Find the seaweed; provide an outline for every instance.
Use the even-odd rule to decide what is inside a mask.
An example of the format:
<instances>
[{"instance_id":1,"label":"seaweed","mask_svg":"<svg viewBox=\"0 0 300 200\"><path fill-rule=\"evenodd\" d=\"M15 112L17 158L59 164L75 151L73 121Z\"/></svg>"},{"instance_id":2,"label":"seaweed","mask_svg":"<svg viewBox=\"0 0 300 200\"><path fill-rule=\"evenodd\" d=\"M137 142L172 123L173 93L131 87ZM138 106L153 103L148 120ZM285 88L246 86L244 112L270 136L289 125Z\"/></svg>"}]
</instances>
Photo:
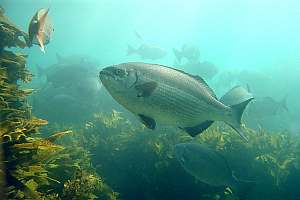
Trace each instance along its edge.
<instances>
[{"instance_id":1,"label":"seaweed","mask_svg":"<svg viewBox=\"0 0 300 200\"><path fill-rule=\"evenodd\" d=\"M11 47L17 47L24 48L27 46L28 36L25 32L16 27L16 25L11 22L4 14L4 10L1 6L0 13L0 39L1 37L0 44L0 52L6 47L10 48Z\"/></svg>"},{"instance_id":2,"label":"seaweed","mask_svg":"<svg viewBox=\"0 0 300 200\"><path fill-rule=\"evenodd\" d=\"M0 10L0 35L1 39L0 44L0 140L1 144L0 157L1 161L0 170L1 197L9 199L77 199L79 198L92 199L102 195L106 199L117 199L117 193L113 192L110 188L96 172L94 172L89 160L89 155L86 150L80 147L73 145L67 148L58 142L63 136L72 134L71 130L62 131L49 133L48 137L43 136L41 132L41 127L48 125L48 121L36 117L32 115L31 107L27 104L28 96L35 90L20 87L21 82L26 83L31 82L32 76L26 66L26 55L10 51L10 47L25 48L28 39L28 35L16 27L9 19L5 17L2 7ZM5 191L1 190L5 187Z\"/></svg>"},{"instance_id":3,"label":"seaweed","mask_svg":"<svg viewBox=\"0 0 300 200\"><path fill-rule=\"evenodd\" d=\"M65 200L74 199L97 199L104 196L106 199L115 200L117 199L118 194L114 192L112 192L109 186L107 186L101 178L95 174L89 173L87 171L83 170L80 168L78 168L74 175L72 179L65 182L63 192L62 199L67 199Z\"/></svg>"},{"instance_id":4,"label":"seaweed","mask_svg":"<svg viewBox=\"0 0 300 200\"><path fill-rule=\"evenodd\" d=\"M114 110L110 113L96 113L93 120L81 126L73 127L79 135L71 138L80 142L82 147L92 153L92 163L96 166L96 170L109 184L117 188L122 199L261 199L265 197L269 199L279 198L294 199L300 194L297 189L292 190L290 183L292 178L300 174L300 159L299 153L300 137L286 132L275 132L271 133L264 130L255 131L245 128L250 142L244 141L231 129L220 123L216 123L209 129L194 139L179 129L160 129L153 131L146 129L143 125L129 121L122 113ZM175 144L188 141L203 143L214 149L226 158L236 177L241 180L237 188L213 187L197 181L185 172L174 158L173 149Z\"/></svg>"}]
</instances>

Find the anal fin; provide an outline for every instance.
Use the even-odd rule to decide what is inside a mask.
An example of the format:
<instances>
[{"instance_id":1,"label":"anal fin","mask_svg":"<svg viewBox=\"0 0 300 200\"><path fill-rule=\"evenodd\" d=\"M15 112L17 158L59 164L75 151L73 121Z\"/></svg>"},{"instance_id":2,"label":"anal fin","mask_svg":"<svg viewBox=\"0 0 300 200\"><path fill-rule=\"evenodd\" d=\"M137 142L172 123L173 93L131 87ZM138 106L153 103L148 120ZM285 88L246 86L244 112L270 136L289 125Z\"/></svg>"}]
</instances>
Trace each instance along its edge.
<instances>
[{"instance_id":1,"label":"anal fin","mask_svg":"<svg viewBox=\"0 0 300 200\"><path fill-rule=\"evenodd\" d=\"M139 117L142 123L148 128L153 130L154 128L155 130L156 124L156 123L154 119L150 117L146 116L142 114L138 114Z\"/></svg>"},{"instance_id":2,"label":"anal fin","mask_svg":"<svg viewBox=\"0 0 300 200\"><path fill-rule=\"evenodd\" d=\"M190 136L194 137L201 133L209 127L214 121L207 120L209 121L204 121L204 122L198 125L191 127L184 127L180 129L182 129L186 131Z\"/></svg>"}]
</instances>

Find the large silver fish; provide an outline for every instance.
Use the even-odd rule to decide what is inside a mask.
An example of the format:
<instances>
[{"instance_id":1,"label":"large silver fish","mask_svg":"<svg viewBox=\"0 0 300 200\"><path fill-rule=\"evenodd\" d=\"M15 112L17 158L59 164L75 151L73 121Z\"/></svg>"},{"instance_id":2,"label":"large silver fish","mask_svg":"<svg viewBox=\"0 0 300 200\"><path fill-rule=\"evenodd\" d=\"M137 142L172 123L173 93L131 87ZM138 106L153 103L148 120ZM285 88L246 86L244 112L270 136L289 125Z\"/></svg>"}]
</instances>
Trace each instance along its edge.
<instances>
[{"instance_id":1,"label":"large silver fish","mask_svg":"<svg viewBox=\"0 0 300 200\"><path fill-rule=\"evenodd\" d=\"M246 105L254 98L246 90L240 87L234 88L221 98L227 103L225 104L219 101L214 93L201 77L191 75L179 70L172 68L155 64L137 63L124 63L118 65L107 67L102 70L99 75L104 86L115 100L140 118L143 124L150 129L154 129L157 122L178 127L188 132L191 136L195 136L205 130L215 121L224 121L232 127L245 139L246 139L241 126L241 118Z\"/></svg>"},{"instance_id":2,"label":"large silver fish","mask_svg":"<svg viewBox=\"0 0 300 200\"><path fill-rule=\"evenodd\" d=\"M54 30L53 25L48 14L49 13L49 9L45 9L43 8L38 10L32 18L30 22L28 30L29 34L29 47L33 44L39 45L41 51L45 53L45 45L49 43L51 38L51 36Z\"/></svg>"},{"instance_id":3,"label":"large silver fish","mask_svg":"<svg viewBox=\"0 0 300 200\"><path fill-rule=\"evenodd\" d=\"M174 155L186 172L187 172L193 176L198 180L207 184L214 186L236 186L238 182L236 178L233 174L231 169L228 164L227 160L220 154L214 150L207 147L206 145L194 143L183 143L179 144L176 144L174 150Z\"/></svg>"}]
</instances>

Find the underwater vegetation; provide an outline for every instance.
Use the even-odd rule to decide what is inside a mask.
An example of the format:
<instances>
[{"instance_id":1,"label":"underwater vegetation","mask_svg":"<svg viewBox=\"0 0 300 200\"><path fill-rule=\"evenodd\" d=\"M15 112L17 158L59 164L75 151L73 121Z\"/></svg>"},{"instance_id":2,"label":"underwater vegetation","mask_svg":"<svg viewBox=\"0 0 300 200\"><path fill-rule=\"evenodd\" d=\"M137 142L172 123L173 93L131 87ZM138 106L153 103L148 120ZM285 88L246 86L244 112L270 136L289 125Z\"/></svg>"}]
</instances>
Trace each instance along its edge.
<instances>
[{"instance_id":1,"label":"underwater vegetation","mask_svg":"<svg viewBox=\"0 0 300 200\"><path fill-rule=\"evenodd\" d=\"M202 183L184 171L174 156L174 148L175 144L193 140L182 131L175 129L171 131L162 130L152 131L142 125L134 124L126 119L122 113L113 110L112 113L96 113L93 120L81 126L74 127L73 137L65 137L65 142L70 139L79 141L89 152L93 152L91 161L96 170L114 190L118 192L121 199L287 199L296 200L300 195L296 185L300 185L300 137L286 132L278 132L270 133L264 130L255 131L247 129L248 142L244 142L237 134L232 134L233 130L221 124L216 124L194 139L193 142L205 144L225 157L236 177L240 180L238 185L234 188L224 187L215 187Z\"/></svg>"},{"instance_id":2,"label":"underwater vegetation","mask_svg":"<svg viewBox=\"0 0 300 200\"><path fill-rule=\"evenodd\" d=\"M47 137L40 132L40 127L49 124L46 120L40 119L33 116L31 112L31 108L27 102L28 95L35 91L32 89L24 89L21 82L26 83L30 82L32 77L31 73L27 70L26 61L27 56L10 50L9 47L25 48L28 35L24 32L20 30L4 16L4 10L0 8L0 35L1 39L0 46L0 120L1 164L0 168L1 180L1 186L5 186L5 191L2 191L3 187L1 187L1 199L90 199L102 198L107 199L116 199L117 196L95 171L89 163L87 150L81 148L77 145L70 145L71 150L61 145L55 143L61 136L68 135L73 131L68 130L52 133Z\"/></svg>"},{"instance_id":3,"label":"underwater vegetation","mask_svg":"<svg viewBox=\"0 0 300 200\"><path fill-rule=\"evenodd\" d=\"M24 83L31 81L32 75L27 69L26 63L27 55L14 52L24 48L28 45L28 35L17 27L4 16L4 11L0 8L0 140L1 144L0 157L0 186L5 186L5 193L0 193L2 199L60 199L64 200L75 199L107 199L111 200L120 199L128 200L139 199L153 200L178 199L228 200L277 199L297 200L300 196L299 186L300 182L300 139L299 135L282 132L268 132L262 129L255 130L247 129L246 133L249 141L245 142L230 128L220 123L216 123L210 128L194 139L179 129L159 129L155 131L149 130L141 124L128 120L123 113L114 110L110 113L96 112L88 122L64 125L59 123L52 123L34 116L27 102L28 96L36 91L23 87ZM235 175L240 181L236 187L214 187L197 180L185 171L174 157L174 148L175 144L191 141L206 145L225 157ZM9 48L14 47L14 51Z\"/></svg>"}]
</instances>

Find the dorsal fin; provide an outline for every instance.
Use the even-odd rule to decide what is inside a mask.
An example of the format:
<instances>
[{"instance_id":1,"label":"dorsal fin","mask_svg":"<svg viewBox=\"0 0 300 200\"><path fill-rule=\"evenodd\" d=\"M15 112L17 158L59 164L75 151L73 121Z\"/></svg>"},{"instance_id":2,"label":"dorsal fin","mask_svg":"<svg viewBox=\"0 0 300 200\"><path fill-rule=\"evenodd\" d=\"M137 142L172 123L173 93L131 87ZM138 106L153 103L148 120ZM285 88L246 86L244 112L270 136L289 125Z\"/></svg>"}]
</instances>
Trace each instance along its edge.
<instances>
[{"instance_id":1,"label":"dorsal fin","mask_svg":"<svg viewBox=\"0 0 300 200\"><path fill-rule=\"evenodd\" d=\"M216 99L218 99L216 95L212 89L210 87L205 81L203 78L197 75L190 75L186 73L184 73L190 76L195 79L203 85L212 96L213 97Z\"/></svg>"},{"instance_id":2,"label":"dorsal fin","mask_svg":"<svg viewBox=\"0 0 300 200\"><path fill-rule=\"evenodd\" d=\"M186 72L182 70L167 66L161 65L160 66L164 67L177 71L186 75L194 79L204 86L212 97L213 96L216 100L217 98L217 97L214 92L209 86L203 78L198 75L193 75Z\"/></svg>"}]
</instances>

